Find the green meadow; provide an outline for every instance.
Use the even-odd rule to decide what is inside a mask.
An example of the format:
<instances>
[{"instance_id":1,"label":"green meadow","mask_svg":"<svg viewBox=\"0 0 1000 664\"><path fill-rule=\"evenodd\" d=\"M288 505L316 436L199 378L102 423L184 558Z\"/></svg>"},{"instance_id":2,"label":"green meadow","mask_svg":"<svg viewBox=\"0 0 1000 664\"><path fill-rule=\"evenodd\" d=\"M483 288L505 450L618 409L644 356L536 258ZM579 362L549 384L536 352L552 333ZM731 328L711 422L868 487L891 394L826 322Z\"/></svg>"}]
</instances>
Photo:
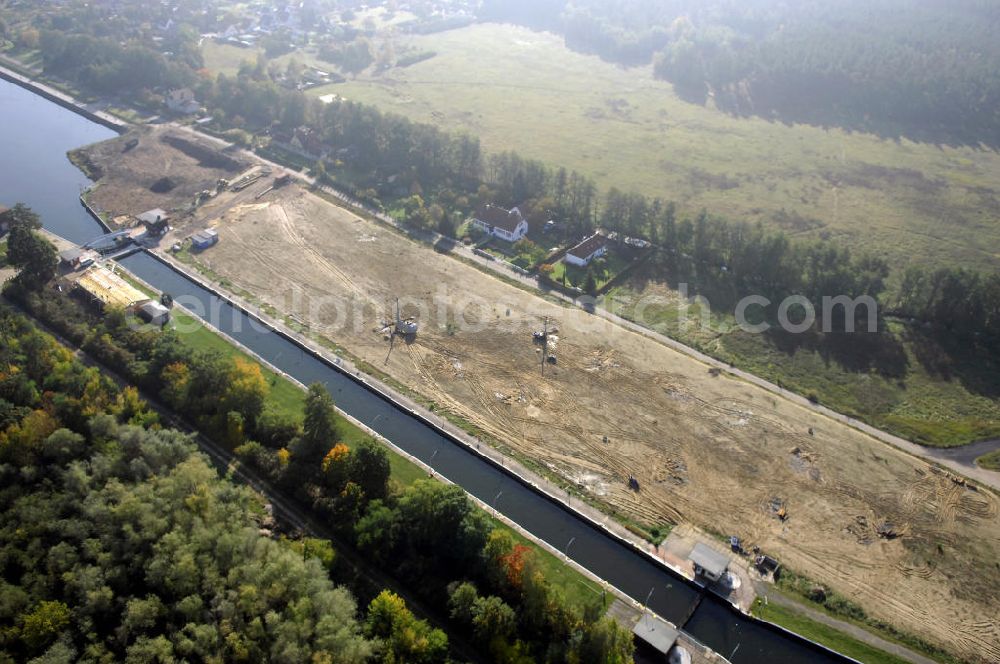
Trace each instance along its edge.
<instances>
[{"instance_id":1,"label":"green meadow","mask_svg":"<svg viewBox=\"0 0 1000 664\"><path fill-rule=\"evenodd\" d=\"M676 201L686 213L702 209L734 219L761 220L795 235L837 237L850 246L871 248L899 262L996 268L1000 250L1000 155L984 149L924 144L813 126L791 126L756 118L736 118L711 108L690 104L677 97L669 84L653 79L651 67L625 68L567 50L558 36L506 25L485 24L426 36L398 37L400 46L437 53L436 58L379 74L367 72L349 82L310 90L316 96L335 93L453 131L464 131L480 137L487 151L514 150L526 156L580 171L595 178L600 184Z\"/></svg>"}]
</instances>

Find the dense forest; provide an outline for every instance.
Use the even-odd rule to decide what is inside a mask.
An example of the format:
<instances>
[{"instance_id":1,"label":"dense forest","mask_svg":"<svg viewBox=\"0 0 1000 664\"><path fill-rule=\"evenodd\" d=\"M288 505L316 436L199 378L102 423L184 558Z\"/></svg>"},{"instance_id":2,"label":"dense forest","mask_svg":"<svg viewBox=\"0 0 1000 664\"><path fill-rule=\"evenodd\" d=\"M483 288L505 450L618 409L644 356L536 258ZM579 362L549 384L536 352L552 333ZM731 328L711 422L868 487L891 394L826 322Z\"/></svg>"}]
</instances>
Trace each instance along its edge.
<instances>
[{"instance_id":1,"label":"dense forest","mask_svg":"<svg viewBox=\"0 0 1000 664\"><path fill-rule=\"evenodd\" d=\"M96 369L85 367L68 351L6 308L0 310L0 475L0 648L2 661L130 661L170 661L176 657L213 661L369 661L376 643L364 635L351 594L333 584L316 558L305 559L285 544L258 534L265 515L261 501L248 491L220 479L185 434L157 427L157 418L130 387L123 390Z\"/></svg>"},{"instance_id":2,"label":"dense forest","mask_svg":"<svg viewBox=\"0 0 1000 664\"><path fill-rule=\"evenodd\" d=\"M1000 14L989 0L962 0L945 4L912 0L846 0L779 3L768 0L734 2L727 0L550 0L541 3L486 0L481 10L482 19L510 21L562 33L569 47L628 65L655 63L655 74L672 82L684 97L703 104L710 95L717 106L732 113L761 115L789 121L843 126L933 141L996 144L1000 143L1000 26Z\"/></svg>"}]
</instances>

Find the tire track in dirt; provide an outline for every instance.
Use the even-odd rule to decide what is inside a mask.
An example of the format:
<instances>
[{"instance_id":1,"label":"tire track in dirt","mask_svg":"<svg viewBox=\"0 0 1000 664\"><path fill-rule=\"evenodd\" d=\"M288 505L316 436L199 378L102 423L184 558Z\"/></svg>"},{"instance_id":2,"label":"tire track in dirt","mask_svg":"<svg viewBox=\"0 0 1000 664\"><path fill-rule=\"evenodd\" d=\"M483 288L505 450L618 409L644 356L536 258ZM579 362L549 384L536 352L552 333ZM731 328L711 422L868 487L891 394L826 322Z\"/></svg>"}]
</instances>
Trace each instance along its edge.
<instances>
[{"instance_id":1,"label":"tire track in dirt","mask_svg":"<svg viewBox=\"0 0 1000 664\"><path fill-rule=\"evenodd\" d=\"M281 229L290 242L297 247L319 267L326 270L337 278L354 294L364 298L365 294L350 277L318 251L314 245L300 236L291 222L282 204L278 204L272 207L279 222Z\"/></svg>"},{"instance_id":2,"label":"tire track in dirt","mask_svg":"<svg viewBox=\"0 0 1000 664\"><path fill-rule=\"evenodd\" d=\"M335 289L344 283L302 247L306 239L356 283L380 292L423 298L435 283L473 291L486 302L473 317L479 328L450 330L427 323L404 358L394 356L386 371L497 440L538 461L568 481L582 481L619 515L652 523L692 521L757 541L786 565L844 595L863 599L869 613L914 633L936 634L944 644L964 650L982 640L998 639L991 624L969 624L948 634L960 621L988 621L996 611L996 594L961 594L963 573L975 573L984 579L978 586L991 591L999 585L986 577L994 570L982 554L998 552L996 506L987 496L969 491L953 493L949 477L938 477L902 455L869 445L851 430L813 424L818 417L724 376L717 377L631 335L593 336L567 312L559 323L558 365L539 370L539 356L530 339L548 305L473 274L422 247L407 249L399 238L382 236L379 243L345 247L341 239L359 231L358 221L298 198L284 207L299 240L288 235L278 217L268 226L237 221L247 240L253 238L284 267L282 273L310 290L330 279ZM844 530L862 515L870 526L887 520L910 533L893 540L861 543ZM236 271L251 269L250 253L223 245L209 258ZM369 358L378 354L368 329L362 335L347 329L333 339L347 347L363 348ZM798 446L822 468L822 481L808 478L789 460ZM787 524L757 505L776 495L792 503ZM919 608L922 613L909 614L892 602L893 597ZM934 549L939 542L953 549L938 560ZM640 492L628 489L629 473L640 479ZM809 556L799 554L803 543L813 545ZM937 626L927 626L928 615L936 616ZM260 220L260 213L248 213L244 219Z\"/></svg>"}]
</instances>

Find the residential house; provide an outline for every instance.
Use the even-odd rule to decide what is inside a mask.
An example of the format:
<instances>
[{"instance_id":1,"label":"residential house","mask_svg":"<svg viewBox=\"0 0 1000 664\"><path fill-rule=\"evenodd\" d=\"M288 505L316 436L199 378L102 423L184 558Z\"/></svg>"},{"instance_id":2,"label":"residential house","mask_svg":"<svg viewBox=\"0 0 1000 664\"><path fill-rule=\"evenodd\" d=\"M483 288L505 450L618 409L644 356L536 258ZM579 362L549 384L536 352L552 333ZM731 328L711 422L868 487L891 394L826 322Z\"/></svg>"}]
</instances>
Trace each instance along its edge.
<instances>
[{"instance_id":1,"label":"residential house","mask_svg":"<svg viewBox=\"0 0 1000 664\"><path fill-rule=\"evenodd\" d=\"M570 249L565 256L565 262L569 264L581 267L585 267L594 259L605 255L607 251L607 240L603 235L595 233L595 234L585 239Z\"/></svg>"},{"instance_id":2,"label":"residential house","mask_svg":"<svg viewBox=\"0 0 1000 664\"><path fill-rule=\"evenodd\" d=\"M528 221L524 218L517 207L510 210L488 204L480 208L473 218L473 224L495 237L511 242L515 242L525 237L529 229Z\"/></svg>"},{"instance_id":3,"label":"residential house","mask_svg":"<svg viewBox=\"0 0 1000 664\"><path fill-rule=\"evenodd\" d=\"M188 88L181 88L179 89L171 90L166 97L166 104L169 110L177 113L188 114L197 113L200 109L200 104L198 103L192 90Z\"/></svg>"},{"instance_id":4,"label":"residential house","mask_svg":"<svg viewBox=\"0 0 1000 664\"><path fill-rule=\"evenodd\" d=\"M272 142L282 148L308 158L317 160L326 158L329 152L329 148L324 142L320 134L310 127L303 125L291 131L283 130L277 131L272 134Z\"/></svg>"},{"instance_id":5,"label":"residential house","mask_svg":"<svg viewBox=\"0 0 1000 664\"><path fill-rule=\"evenodd\" d=\"M306 156L317 159L325 159L328 153L328 149L318 132L310 127L304 125L295 129L295 130L288 144L296 151Z\"/></svg>"}]
</instances>

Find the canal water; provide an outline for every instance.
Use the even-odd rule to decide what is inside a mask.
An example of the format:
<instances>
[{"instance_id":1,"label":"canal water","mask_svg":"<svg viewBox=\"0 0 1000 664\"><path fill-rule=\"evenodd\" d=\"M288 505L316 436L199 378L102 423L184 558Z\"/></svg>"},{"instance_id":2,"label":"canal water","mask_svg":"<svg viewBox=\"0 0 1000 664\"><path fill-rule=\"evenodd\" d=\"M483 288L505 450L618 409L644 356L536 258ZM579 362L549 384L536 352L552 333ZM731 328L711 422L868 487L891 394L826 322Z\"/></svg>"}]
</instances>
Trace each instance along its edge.
<instances>
[{"instance_id":1,"label":"canal water","mask_svg":"<svg viewBox=\"0 0 1000 664\"><path fill-rule=\"evenodd\" d=\"M338 406L488 504L494 504L497 510L640 602L649 598L649 608L674 623L685 623L685 631L736 664L809 663L844 662L842 658L745 617L709 593L699 600L699 591L674 574L491 465L446 436L304 350L280 334L264 330L245 315L149 255L140 253L121 261L125 267L164 292L199 300L219 328L302 383L321 382L327 386ZM85 242L103 231L78 202L79 189L89 183L65 157L67 150L114 136L113 132L12 84L0 80L0 203L10 206L20 200L39 212L47 229L77 242Z\"/></svg>"}]
</instances>

